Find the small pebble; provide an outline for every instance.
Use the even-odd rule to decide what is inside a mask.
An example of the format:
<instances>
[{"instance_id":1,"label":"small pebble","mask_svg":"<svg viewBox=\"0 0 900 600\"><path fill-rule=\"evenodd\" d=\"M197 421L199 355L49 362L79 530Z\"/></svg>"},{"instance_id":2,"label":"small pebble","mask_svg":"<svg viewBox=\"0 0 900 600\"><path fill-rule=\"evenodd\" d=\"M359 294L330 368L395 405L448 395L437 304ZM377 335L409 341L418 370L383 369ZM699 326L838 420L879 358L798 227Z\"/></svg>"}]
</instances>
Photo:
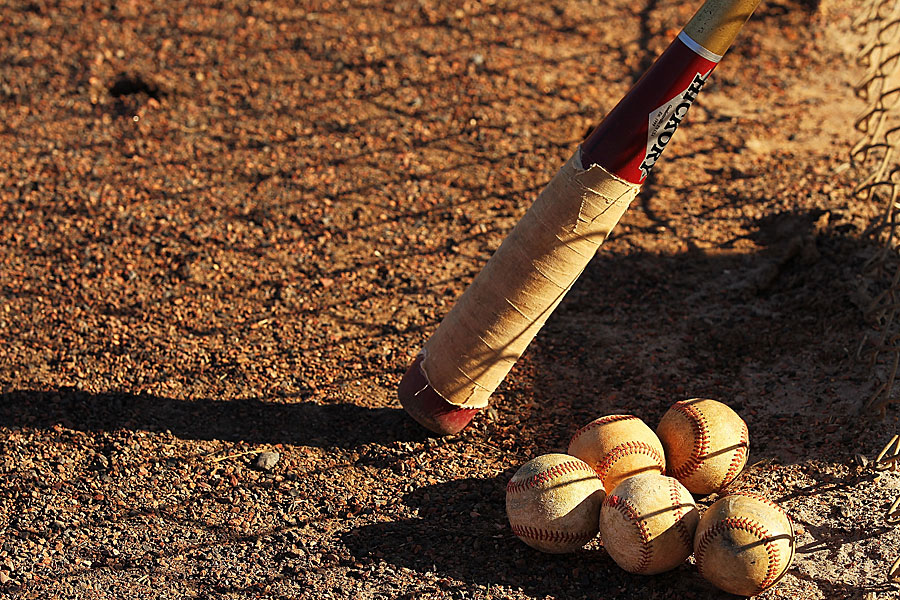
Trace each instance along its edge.
<instances>
[{"instance_id":1,"label":"small pebble","mask_svg":"<svg viewBox=\"0 0 900 600\"><path fill-rule=\"evenodd\" d=\"M277 452L262 452L256 457L255 466L260 469L268 471L274 468L280 458L280 454Z\"/></svg>"}]
</instances>

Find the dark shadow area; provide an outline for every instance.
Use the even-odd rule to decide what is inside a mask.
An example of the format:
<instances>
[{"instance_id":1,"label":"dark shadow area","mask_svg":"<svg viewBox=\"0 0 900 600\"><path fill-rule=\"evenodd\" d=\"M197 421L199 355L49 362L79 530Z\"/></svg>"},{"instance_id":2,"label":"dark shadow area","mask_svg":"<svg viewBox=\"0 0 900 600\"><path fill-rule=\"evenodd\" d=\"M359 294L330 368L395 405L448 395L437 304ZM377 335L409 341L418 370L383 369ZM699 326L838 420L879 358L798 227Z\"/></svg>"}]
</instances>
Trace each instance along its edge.
<instances>
[{"instance_id":1,"label":"dark shadow area","mask_svg":"<svg viewBox=\"0 0 900 600\"><path fill-rule=\"evenodd\" d=\"M601 415L632 412L654 426L673 401L696 397L724 400L747 420L751 433L751 456L777 456L785 465L826 451L842 456L860 442L851 431L867 426L864 419L851 419L843 426L825 426L825 418L855 414L859 403L845 395L827 395L838 374L849 385L864 387L869 379L866 366L855 360L851 350L869 328L853 300L857 275L872 243L845 235L841 215L820 211L771 214L748 224L746 236L759 250L749 252L731 249L738 239L710 248L693 248L673 256L640 252L615 255L601 249L525 355L521 368L526 381L510 381L500 390L513 399L520 391L532 389L536 408L525 428L543 445L557 445L570 438L575 429ZM515 401L495 405L503 418L506 409L516 411Z\"/></svg>"},{"instance_id":2,"label":"dark shadow area","mask_svg":"<svg viewBox=\"0 0 900 600\"><path fill-rule=\"evenodd\" d=\"M418 510L419 518L362 526L343 534L341 538L355 560L365 563L383 561L423 573L435 570L468 583L519 587L533 597L586 598L650 597L659 593L661 581L666 580L666 587L699 598L732 597L719 593L687 564L663 575L647 577L629 574L618 567L596 541L574 554L555 555L542 553L527 546L512 534L504 512L506 483L514 471L510 469L493 479L462 479L420 488L403 496L403 504ZM482 556L483 560L473 560L473 556Z\"/></svg>"},{"instance_id":3,"label":"dark shadow area","mask_svg":"<svg viewBox=\"0 0 900 600\"><path fill-rule=\"evenodd\" d=\"M117 98L130 95L145 94L151 99L159 100L164 94L156 85L149 83L140 75L134 74L120 73L109 88L109 93L112 97Z\"/></svg>"},{"instance_id":4,"label":"dark shadow area","mask_svg":"<svg viewBox=\"0 0 900 600\"><path fill-rule=\"evenodd\" d=\"M426 432L409 418L403 410L398 408L371 409L348 404L317 404L313 402L278 404L257 399L221 401L208 398L186 401L144 394L138 395L121 393L95 394L64 388L58 391L46 392L23 390L0 395L0 422L6 427L48 428L57 425L86 432L111 431L122 429L160 431L169 431L177 437L185 439L238 441L262 444L280 443L324 447L349 447L370 443L388 444L395 441L418 441L426 438Z\"/></svg>"},{"instance_id":5,"label":"dark shadow area","mask_svg":"<svg viewBox=\"0 0 900 600\"><path fill-rule=\"evenodd\" d=\"M659 7L659 0L649 0L638 12L639 24L638 47L644 49L648 48L659 36L658 32L654 31L651 21L653 15ZM632 82L636 83L641 76L650 68L657 58L652 52L645 52L641 58L639 63L630 75Z\"/></svg>"}]
</instances>

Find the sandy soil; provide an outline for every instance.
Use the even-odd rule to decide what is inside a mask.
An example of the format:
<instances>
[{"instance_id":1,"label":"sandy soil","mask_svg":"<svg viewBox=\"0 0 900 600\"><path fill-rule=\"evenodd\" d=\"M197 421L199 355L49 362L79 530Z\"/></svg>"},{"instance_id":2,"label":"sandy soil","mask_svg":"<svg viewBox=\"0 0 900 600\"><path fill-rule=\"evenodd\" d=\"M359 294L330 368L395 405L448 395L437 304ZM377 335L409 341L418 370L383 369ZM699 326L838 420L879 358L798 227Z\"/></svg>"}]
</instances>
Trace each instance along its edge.
<instances>
[{"instance_id":1,"label":"sandy soil","mask_svg":"<svg viewBox=\"0 0 900 600\"><path fill-rule=\"evenodd\" d=\"M900 489L900 475L876 475L853 462L855 452L872 457L895 431L897 410L878 421L858 412L876 384L856 352L872 329L859 308L862 266L879 246L863 234L880 209L849 194L859 175L848 163L857 101L853 2L765 0L704 91L638 200L482 414L457 437L430 439L399 409L395 386L416 351L550 177L684 24L698 3L609 0L523 4L511 1L170 1L162 3L13 0L0 9L0 478L0 595L13 598L723 598L688 565L658 577L636 577L619 570L596 542L571 557L542 556L513 537L504 514L504 487L517 466L537 454L563 449L574 430L599 415L629 411L654 425L673 401L700 395L728 402L749 422L751 463L738 484L780 501L798 524L797 557L788 575L766 598L897 598L885 572L900 550L900 534L883 514ZM263 451L280 453L276 465L258 466Z\"/></svg>"}]
</instances>

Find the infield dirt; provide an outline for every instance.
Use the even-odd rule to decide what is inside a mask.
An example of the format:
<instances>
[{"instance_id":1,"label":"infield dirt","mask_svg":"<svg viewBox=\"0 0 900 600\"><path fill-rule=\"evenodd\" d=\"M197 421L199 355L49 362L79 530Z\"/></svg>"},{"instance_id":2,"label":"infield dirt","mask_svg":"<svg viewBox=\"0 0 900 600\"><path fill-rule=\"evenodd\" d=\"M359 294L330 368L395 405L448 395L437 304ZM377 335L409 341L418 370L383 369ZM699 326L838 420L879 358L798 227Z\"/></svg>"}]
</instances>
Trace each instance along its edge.
<instances>
[{"instance_id":1,"label":"infield dirt","mask_svg":"<svg viewBox=\"0 0 900 600\"><path fill-rule=\"evenodd\" d=\"M657 577L633 576L619 569L596 542L572 556L543 556L514 537L504 515L505 484L521 464L539 454L564 450L573 431L602 414L633 413L653 426L675 400L703 396L727 402L748 422L752 455L737 487L759 491L784 506L797 524L797 558L784 580L763 598L898 598L885 573L900 551L900 534L883 514L900 491L900 474L876 475L853 462L854 453L872 458L898 427L896 407L880 420L858 415L876 383L856 352L873 327L861 315L867 284L861 268L880 246L865 232L882 207L850 194L860 175L847 161L862 103L853 95L860 38L851 28L856 2L765 0L705 88L636 202L482 414L461 435L430 439L399 409L395 386L416 352L494 249L583 138L678 32L699 3L664 0L525 3L510 1L136 1L12 0L0 8L0 437L0 596L15 598L722 598L689 564Z\"/></svg>"}]
</instances>

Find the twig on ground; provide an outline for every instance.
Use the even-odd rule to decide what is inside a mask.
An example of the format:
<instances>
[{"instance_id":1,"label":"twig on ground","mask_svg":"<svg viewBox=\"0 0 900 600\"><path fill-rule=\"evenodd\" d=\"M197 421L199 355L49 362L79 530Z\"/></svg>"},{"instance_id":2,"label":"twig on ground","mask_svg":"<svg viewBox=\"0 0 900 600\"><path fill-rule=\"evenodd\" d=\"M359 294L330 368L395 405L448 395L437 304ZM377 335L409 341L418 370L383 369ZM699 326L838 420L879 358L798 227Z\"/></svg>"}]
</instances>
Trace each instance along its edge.
<instances>
[{"instance_id":1,"label":"twig on ground","mask_svg":"<svg viewBox=\"0 0 900 600\"><path fill-rule=\"evenodd\" d=\"M250 450L238 453L228 455L211 459L210 460L211 462L216 463L232 458L240 457L245 455L259 453L267 451L263 448L258 448L256 449Z\"/></svg>"}]
</instances>

